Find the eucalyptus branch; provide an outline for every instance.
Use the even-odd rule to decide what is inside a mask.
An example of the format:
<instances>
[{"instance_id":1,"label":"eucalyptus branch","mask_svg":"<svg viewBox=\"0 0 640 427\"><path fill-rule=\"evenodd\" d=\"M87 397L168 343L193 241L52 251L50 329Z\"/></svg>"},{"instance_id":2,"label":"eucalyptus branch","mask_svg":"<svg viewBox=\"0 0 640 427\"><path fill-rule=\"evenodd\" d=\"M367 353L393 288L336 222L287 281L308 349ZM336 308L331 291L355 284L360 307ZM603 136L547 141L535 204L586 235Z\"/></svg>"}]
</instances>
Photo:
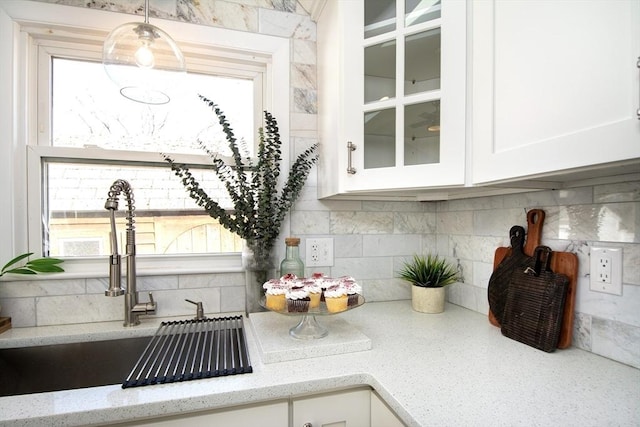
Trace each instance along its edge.
<instances>
[{"instance_id":1,"label":"eucalyptus branch","mask_svg":"<svg viewBox=\"0 0 640 427\"><path fill-rule=\"evenodd\" d=\"M264 111L265 126L258 130L259 141L256 164L241 155L234 133L222 110L212 101L200 95L200 99L208 105L216 116L232 152L233 165L228 165L214 153L208 149L203 141L197 141L212 160L212 169L225 188L234 206L234 212L230 213L224 209L203 190L186 165L177 163L169 155L164 155L172 170L181 180L190 197L212 217L218 220L222 226L246 240L258 256L267 254L273 246L285 217L300 194L310 171L317 160L317 143L298 156L292 165L285 183L280 191L278 184L282 156L281 147L282 143L276 119L269 112Z\"/></svg>"}]
</instances>

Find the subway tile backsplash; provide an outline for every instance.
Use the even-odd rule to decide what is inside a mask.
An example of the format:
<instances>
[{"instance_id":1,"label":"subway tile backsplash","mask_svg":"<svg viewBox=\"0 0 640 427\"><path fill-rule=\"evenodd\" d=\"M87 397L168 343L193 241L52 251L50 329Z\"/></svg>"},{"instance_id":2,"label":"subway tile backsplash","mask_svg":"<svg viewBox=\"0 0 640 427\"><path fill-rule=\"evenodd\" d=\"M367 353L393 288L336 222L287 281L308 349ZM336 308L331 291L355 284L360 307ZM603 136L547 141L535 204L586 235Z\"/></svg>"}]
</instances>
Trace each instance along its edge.
<instances>
[{"instance_id":1,"label":"subway tile backsplash","mask_svg":"<svg viewBox=\"0 0 640 427\"><path fill-rule=\"evenodd\" d=\"M484 314L488 312L487 284L491 274L495 247L509 245L508 230L514 224L526 226L526 211L535 207L546 211L542 242L555 250L576 252L580 262L573 346L640 368L640 181L553 191L542 191L441 202L321 201L316 198L316 177L312 175L290 216L291 234L301 237L303 256L305 239L311 237L333 237L335 246L335 265L320 270L332 275L351 274L362 283L367 301L384 301L410 298L410 286L395 275L403 261L417 252L435 252L456 263L464 280L448 288L448 301ZM297 153L317 140L316 26L294 0L257 2L240 0L203 2L169 0L161 2L151 0L151 16L291 38L292 51L291 82L291 153ZM0 288L0 300L3 315L11 316L14 327L114 320L122 319L122 300L105 298L106 279L73 279L66 280L3 282ZM161 315L188 315L195 311L184 298L203 300L206 312L243 311L245 277L240 273L142 277L138 285L141 291L152 290L162 309ZM596 245L623 248L623 296L617 296L589 291L589 252ZM40 0L47 2L140 14L142 2L116 1Z\"/></svg>"}]
</instances>

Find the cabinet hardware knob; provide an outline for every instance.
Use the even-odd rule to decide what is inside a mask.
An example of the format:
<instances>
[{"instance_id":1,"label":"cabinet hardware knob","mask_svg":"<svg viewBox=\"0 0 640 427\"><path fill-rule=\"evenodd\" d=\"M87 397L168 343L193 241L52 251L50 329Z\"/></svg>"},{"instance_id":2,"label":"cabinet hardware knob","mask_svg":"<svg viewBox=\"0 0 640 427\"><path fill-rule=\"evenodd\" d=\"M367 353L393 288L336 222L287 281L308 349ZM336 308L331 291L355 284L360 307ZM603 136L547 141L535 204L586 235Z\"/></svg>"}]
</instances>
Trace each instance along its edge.
<instances>
[{"instance_id":1,"label":"cabinet hardware knob","mask_svg":"<svg viewBox=\"0 0 640 427\"><path fill-rule=\"evenodd\" d=\"M348 162L347 173L350 174L354 174L356 173L356 169L352 166L352 152L356 150L356 145L354 144L350 141L347 142L348 156Z\"/></svg>"},{"instance_id":2,"label":"cabinet hardware knob","mask_svg":"<svg viewBox=\"0 0 640 427\"><path fill-rule=\"evenodd\" d=\"M313 427L312 424L313 423L305 423L304 422L303 427Z\"/></svg>"}]
</instances>

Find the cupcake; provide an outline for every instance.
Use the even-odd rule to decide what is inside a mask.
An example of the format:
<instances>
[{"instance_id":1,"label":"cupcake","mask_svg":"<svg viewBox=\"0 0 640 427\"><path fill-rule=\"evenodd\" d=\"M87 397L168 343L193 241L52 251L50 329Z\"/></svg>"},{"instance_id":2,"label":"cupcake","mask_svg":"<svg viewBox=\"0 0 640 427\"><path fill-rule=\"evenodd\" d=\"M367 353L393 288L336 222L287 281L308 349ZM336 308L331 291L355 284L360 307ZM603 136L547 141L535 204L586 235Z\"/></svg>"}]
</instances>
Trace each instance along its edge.
<instances>
[{"instance_id":1,"label":"cupcake","mask_svg":"<svg viewBox=\"0 0 640 427\"><path fill-rule=\"evenodd\" d=\"M287 291L285 295L286 297L287 308L288 312L307 312L309 309L310 301L309 292L305 290L303 286L294 286Z\"/></svg>"},{"instance_id":2,"label":"cupcake","mask_svg":"<svg viewBox=\"0 0 640 427\"><path fill-rule=\"evenodd\" d=\"M356 282L354 278L348 276L344 276L339 279L341 285L346 291L348 298L348 306L353 306L358 304L359 296L362 292L361 286Z\"/></svg>"},{"instance_id":3,"label":"cupcake","mask_svg":"<svg viewBox=\"0 0 640 427\"><path fill-rule=\"evenodd\" d=\"M266 287L265 294L265 305L267 309L275 311L281 311L285 309L286 305L286 294L288 287L283 283L279 281L274 281ZM263 287L267 285L268 281Z\"/></svg>"},{"instance_id":4,"label":"cupcake","mask_svg":"<svg viewBox=\"0 0 640 427\"><path fill-rule=\"evenodd\" d=\"M317 284L315 280L311 279L307 279L303 281L304 289L309 293L310 301L309 308L311 309L319 307L322 293L322 288Z\"/></svg>"},{"instance_id":5,"label":"cupcake","mask_svg":"<svg viewBox=\"0 0 640 427\"><path fill-rule=\"evenodd\" d=\"M327 311L332 313L344 311L347 309L348 303L348 299L347 292L345 288L341 286L336 284L331 286L324 291L325 300Z\"/></svg>"},{"instance_id":6,"label":"cupcake","mask_svg":"<svg viewBox=\"0 0 640 427\"><path fill-rule=\"evenodd\" d=\"M331 284L331 279L322 273L313 273L311 277L312 281L313 279L317 285L320 286L321 290L321 301L325 301L324 292L327 287Z\"/></svg>"}]
</instances>

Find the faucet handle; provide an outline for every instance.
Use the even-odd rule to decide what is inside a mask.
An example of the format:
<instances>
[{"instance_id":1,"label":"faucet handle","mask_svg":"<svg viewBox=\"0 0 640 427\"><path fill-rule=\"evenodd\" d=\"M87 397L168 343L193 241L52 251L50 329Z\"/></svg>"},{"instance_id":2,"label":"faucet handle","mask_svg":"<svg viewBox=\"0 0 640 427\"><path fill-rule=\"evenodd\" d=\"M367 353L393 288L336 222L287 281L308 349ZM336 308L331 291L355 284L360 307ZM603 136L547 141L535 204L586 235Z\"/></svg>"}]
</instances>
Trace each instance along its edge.
<instances>
[{"instance_id":1,"label":"faucet handle","mask_svg":"<svg viewBox=\"0 0 640 427\"><path fill-rule=\"evenodd\" d=\"M187 299L184 300L186 301L193 304L197 306L196 309L196 317L194 317L194 320L205 320L206 316L204 315L203 304L202 302L195 302L191 300Z\"/></svg>"},{"instance_id":2,"label":"faucet handle","mask_svg":"<svg viewBox=\"0 0 640 427\"><path fill-rule=\"evenodd\" d=\"M148 293L149 297L149 302L146 304L148 308L147 307L146 313L149 314L155 314L157 308L157 304L154 300L153 296L151 292Z\"/></svg>"}]
</instances>

